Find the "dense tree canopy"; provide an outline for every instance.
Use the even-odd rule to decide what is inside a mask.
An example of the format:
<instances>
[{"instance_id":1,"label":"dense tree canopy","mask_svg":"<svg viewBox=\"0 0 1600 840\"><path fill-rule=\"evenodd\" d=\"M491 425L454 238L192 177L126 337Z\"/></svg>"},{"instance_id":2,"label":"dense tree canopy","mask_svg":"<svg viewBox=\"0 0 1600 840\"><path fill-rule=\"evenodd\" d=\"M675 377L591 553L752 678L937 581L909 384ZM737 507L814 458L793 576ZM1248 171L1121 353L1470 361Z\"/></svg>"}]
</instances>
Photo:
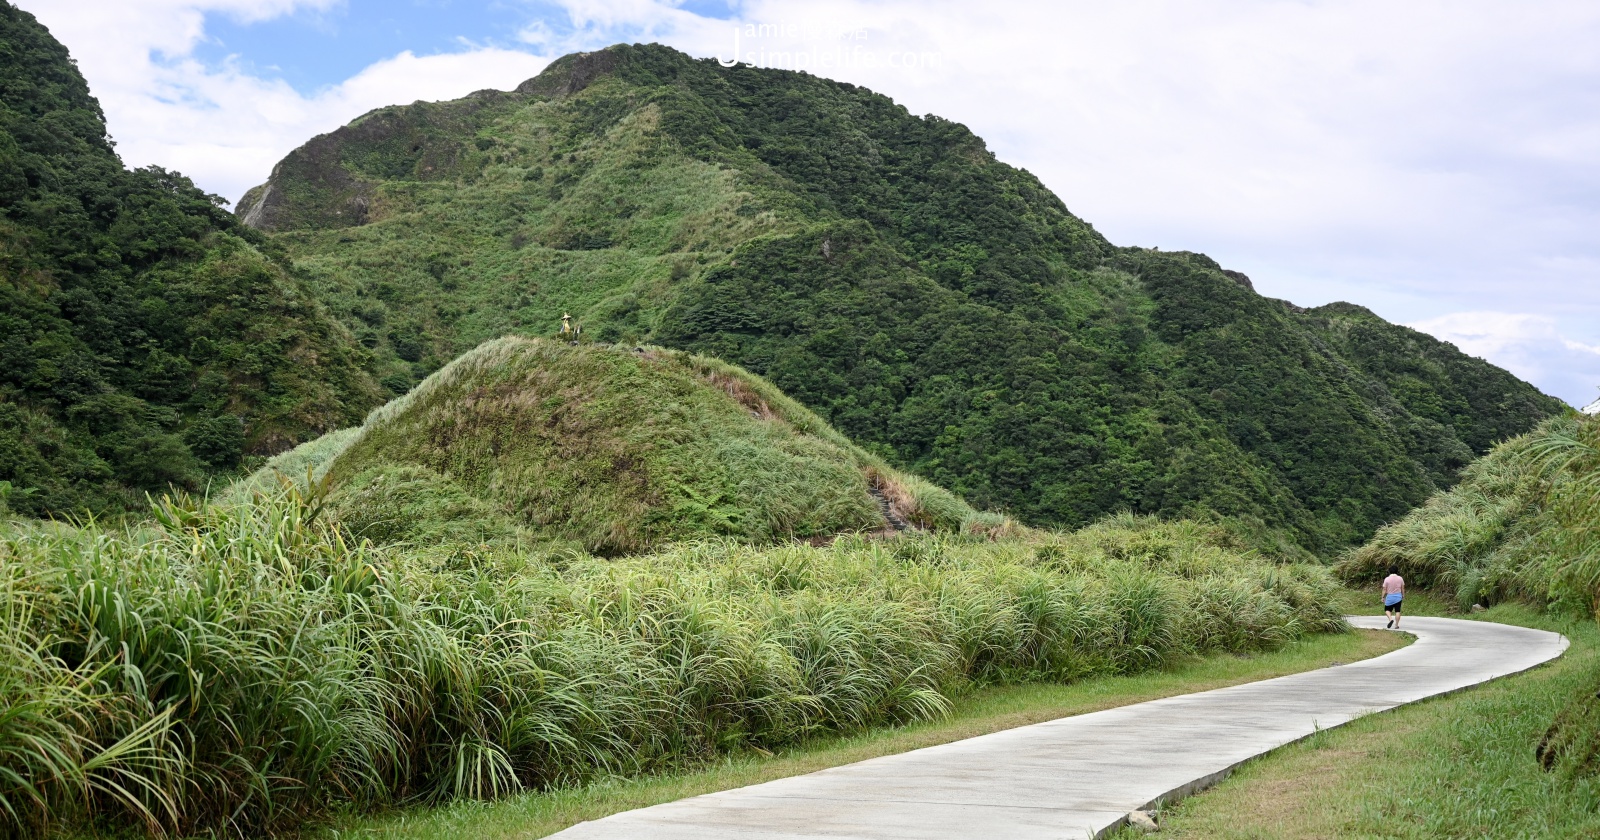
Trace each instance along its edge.
<instances>
[{"instance_id":1,"label":"dense tree canopy","mask_svg":"<svg viewBox=\"0 0 1600 840\"><path fill-rule=\"evenodd\" d=\"M356 419L376 398L376 391L347 332L326 314L257 233L237 223L220 198L200 192L184 176L155 167L128 172L114 153L99 107L63 47L28 14L0 3L0 479L15 488L8 504L26 512L118 509L143 491L202 484L208 474L233 469L246 453L277 451L313 432Z\"/></svg>"}]
</instances>

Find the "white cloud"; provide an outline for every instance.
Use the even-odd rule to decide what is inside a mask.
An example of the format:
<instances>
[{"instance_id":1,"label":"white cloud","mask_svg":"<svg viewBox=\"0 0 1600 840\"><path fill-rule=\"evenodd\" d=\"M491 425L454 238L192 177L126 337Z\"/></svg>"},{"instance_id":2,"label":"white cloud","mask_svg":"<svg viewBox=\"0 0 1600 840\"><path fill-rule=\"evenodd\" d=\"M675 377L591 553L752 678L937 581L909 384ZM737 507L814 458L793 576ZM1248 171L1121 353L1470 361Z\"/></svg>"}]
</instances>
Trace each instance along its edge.
<instances>
[{"instance_id":1,"label":"white cloud","mask_svg":"<svg viewBox=\"0 0 1600 840\"><path fill-rule=\"evenodd\" d=\"M249 187L264 181L275 162L314 135L331 131L367 111L390 104L458 98L477 89L512 87L542 70L549 59L526 52L481 46L455 53L421 56L406 52L372 64L354 76L306 96L282 81L249 74L233 63L211 67L191 57L203 37L206 13L228 14L244 21L259 21L301 10L329 10L338 0L53 0L45 4L23 2L71 51L106 113L111 133L125 162L131 166L156 164L181 171L205 189L235 200Z\"/></svg>"},{"instance_id":2,"label":"white cloud","mask_svg":"<svg viewBox=\"0 0 1600 840\"><path fill-rule=\"evenodd\" d=\"M1522 378L1543 385L1546 390L1576 406L1586 405L1594 399L1600 386L1600 347L1564 336L1555 318L1538 314L1477 311L1452 313L1408 325L1455 345L1467 354L1491 360Z\"/></svg>"}]
</instances>

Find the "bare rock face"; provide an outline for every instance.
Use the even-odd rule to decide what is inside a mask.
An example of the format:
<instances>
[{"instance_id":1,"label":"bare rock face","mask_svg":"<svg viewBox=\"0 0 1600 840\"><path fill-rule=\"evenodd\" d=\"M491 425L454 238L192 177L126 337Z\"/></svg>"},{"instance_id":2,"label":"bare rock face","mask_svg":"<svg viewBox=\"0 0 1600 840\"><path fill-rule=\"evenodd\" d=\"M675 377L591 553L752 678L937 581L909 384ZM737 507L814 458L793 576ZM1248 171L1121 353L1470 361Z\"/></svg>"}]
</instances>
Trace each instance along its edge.
<instances>
[{"instance_id":1,"label":"bare rock face","mask_svg":"<svg viewBox=\"0 0 1600 840\"><path fill-rule=\"evenodd\" d=\"M360 181L338 163L338 139L331 135L321 135L294 152L275 167L267 183L251 189L239 201L235 212L243 223L259 230L274 231L298 228L308 222L335 227L359 226L368 222L373 190L371 185ZM301 201L290 200L295 186L300 186Z\"/></svg>"},{"instance_id":2,"label":"bare rock face","mask_svg":"<svg viewBox=\"0 0 1600 840\"><path fill-rule=\"evenodd\" d=\"M1227 277L1242 287L1249 290L1254 291L1253 285L1249 277L1241 272L1225 269L1221 272Z\"/></svg>"},{"instance_id":3,"label":"bare rock face","mask_svg":"<svg viewBox=\"0 0 1600 840\"><path fill-rule=\"evenodd\" d=\"M444 103L417 102L407 106L393 106L375 110L332 132L317 136L292 152L275 166L267 183L251 189L239 201L235 211L241 221L257 229L267 231L361 226L381 215L375 183L388 179L433 180L453 177L465 156L469 154L476 116L509 94L481 91L463 99Z\"/></svg>"},{"instance_id":4,"label":"bare rock face","mask_svg":"<svg viewBox=\"0 0 1600 840\"><path fill-rule=\"evenodd\" d=\"M517 94L546 96L560 98L572 95L583 90L600 77L617 68L619 59L616 50L607 49L598 51L571 54L555 61L537 76L524 82L514 90Z\"/></svg>"}]
</instances>

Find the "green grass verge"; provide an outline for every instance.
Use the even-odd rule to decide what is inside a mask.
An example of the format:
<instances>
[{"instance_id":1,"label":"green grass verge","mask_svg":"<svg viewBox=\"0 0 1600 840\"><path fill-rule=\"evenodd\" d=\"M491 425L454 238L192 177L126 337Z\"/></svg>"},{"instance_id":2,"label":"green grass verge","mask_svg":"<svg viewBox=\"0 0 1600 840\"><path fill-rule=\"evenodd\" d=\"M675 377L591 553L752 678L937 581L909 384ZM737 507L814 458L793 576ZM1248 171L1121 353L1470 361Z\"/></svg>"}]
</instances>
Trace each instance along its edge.
<instances>
[{"instance_id":1,"label":"green grass verge","mask_svg":"<svg viewBox=\"0 0 1600 840\"><path fill-rule=\"evenodd\" d=\"M1095 678L1068 685L1025 685L979 689L956 700L952 713L944 719L838 737L817 738L775 753L743 752L689 771L599 783L525 795L497 802L459 802L445 807L405 809L374 817L340 820L308 833L309 837L474 838L539 838L580 822L632 809L782 778L1077 714L1279 676L1380 655L1409 643L1409 636L1370 631L1312 637L1267 654L1189 657L1164 670L1132 676Z\"/></svg>"},{"instance_id":2,"label":"green grass verge","mask_svg":"<svg viewBox=\"0 0 1600 840\"><path fill-rule=\"evenodd\" d=\"M1406 591L1403 607L1402 626L1405 616L1436 616L1461 617L1461 609L1451 598L1434 592L1416 589ZM1339 592L1334 602L1344 615L1382 615L1381 596L1375 585L1361 590L1344 589Z\"/></svg>"},{"instance_id":3,"label":"green grass verge","mask_svg":"<svg viewBox=\"0 0 1600 840\"><path fill-rule=\"evenodd\" d=\"M1576 779L1543 771L1535 761L1534 748L1556 713L1600 666L1600 631L1593 622L1558 620L1517 605L1500 605L1476 618L1560 631L1573 641L1568 653L1550 665L1466 691L1367 717L1285 748L1247 766L1213 790L1175 805L1160 815L1163 838L1567 838L1600 836L1600 778Z\"/></svg>"}]
</instances>

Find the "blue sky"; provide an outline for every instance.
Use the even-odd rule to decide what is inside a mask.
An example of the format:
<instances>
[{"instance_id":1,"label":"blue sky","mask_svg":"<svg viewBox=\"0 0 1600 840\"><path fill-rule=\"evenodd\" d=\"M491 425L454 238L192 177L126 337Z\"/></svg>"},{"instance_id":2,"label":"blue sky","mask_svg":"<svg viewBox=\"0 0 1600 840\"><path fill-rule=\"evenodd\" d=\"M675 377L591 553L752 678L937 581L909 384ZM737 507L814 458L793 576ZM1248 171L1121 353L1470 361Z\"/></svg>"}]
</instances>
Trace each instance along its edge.
<instances>
[{"instance_id":1,"label":"blue sky","mask_svg":"<svg viewBox=\"0 0 1600 840\"><path fill-rule=\"evenodd\" d=\"M1227 0L1121 0L1117 3L924 0L737 0L731 3L660 0L19 0L71 48L103 107L126 162L176 167L207 189L234 200L295 146L382 104L458 97L485 87L509 89L566 52L624 41L660 41L699 56L730 55L736 25L781 25L784 34L745 38L740 49L791 53L848 47L868 60L818 72L885 92L916 113L933 113L968 124L1004 160L1032 171L1116 243L1202 251L1251 276L1260 291L1307 305L1347 299L1436 335L1503 366L1577 406L1600 396L1600 55L1600 5L1588 0L1543 0L1513 5L1491 0Z\"/></svg>"},{"instance_id":2,"label":"blue sky","mask_svg":"<svg viewBox=\"0 0 1600 840\"><path fill-rule=\"evenodd\" d=\"M346 79L377 62L404 51L422 54L453 52L484 46L528 48L523 32L530 26L545 26L568 38L577 32L570 17L560 5L528 2L468 2L464 0L345 0L328 8L305 7L265 20L248 21L224 12L208 14L205 25L206 38L195 46L193 56L214 67L232 60L252 74L283 79L302 94L310 95ZM676 6L684 12L708 19L729 19L734 13L725 2L684 2Z\"/></svg>"},{"instance_id":3,"label":"blue sky","mask_svg":"<svg viewBox=\"0 0 1600 840\"><path fill-rule=\"evenodd\" d=\"M206 19L206 40L198 44L192 54L213 67L233 58L252 74L283 79L307 96L349 78L374 63L406 50L422 54L458 51L466 40L479 43L514 41L517 30L526 24L527 13L507 5L457 2L382 2L378 0L354 0L333 9L306 9L265 21L245 22L226 14L213 14Z\"/></svg>"}]
</instances>

